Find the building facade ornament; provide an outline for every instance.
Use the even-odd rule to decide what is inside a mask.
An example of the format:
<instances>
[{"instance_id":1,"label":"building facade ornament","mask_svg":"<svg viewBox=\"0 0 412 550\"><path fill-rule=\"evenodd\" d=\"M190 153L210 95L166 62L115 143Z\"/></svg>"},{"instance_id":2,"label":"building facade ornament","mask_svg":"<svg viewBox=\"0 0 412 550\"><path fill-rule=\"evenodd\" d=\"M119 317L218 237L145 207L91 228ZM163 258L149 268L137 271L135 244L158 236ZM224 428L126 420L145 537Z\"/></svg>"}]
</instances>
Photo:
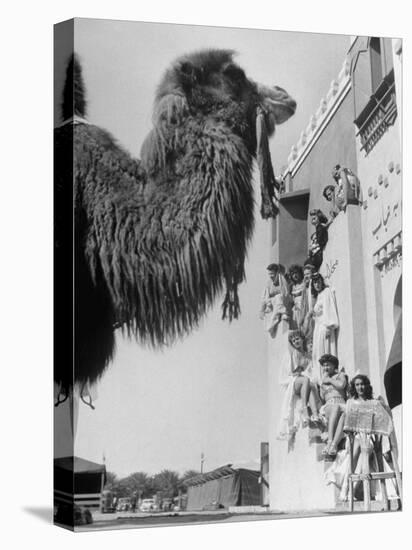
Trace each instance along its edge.
<instances>
[{"instance_id":1,"label":"building facade ornament","mask_svg":"<svg viewBox=\"0 0 412 550\"><path fill-rule=\"evenodd\" d=\"M321 99L319 107L316 112L310 117L309 122L305 130L301 134L297 143L292 146L288 159L288 165L285 172L295 173L298 168L317 140L328 123L351 88L350 67L350 60L348 56L344 62L337 78L332 81L325 97Z\"/></svg>"},{"instance_id":2,"label":"building facade ornament","mask_svg":"<svg viewBox=\"0 0 412 550\"><path fill-rule=\"evenodd\" d=\"M400 265L402 258L402 232L400 232L382 246L374 255L374 262L375 266L385 273L392 270L396 266Z\"/></svg>"}]
</instances>

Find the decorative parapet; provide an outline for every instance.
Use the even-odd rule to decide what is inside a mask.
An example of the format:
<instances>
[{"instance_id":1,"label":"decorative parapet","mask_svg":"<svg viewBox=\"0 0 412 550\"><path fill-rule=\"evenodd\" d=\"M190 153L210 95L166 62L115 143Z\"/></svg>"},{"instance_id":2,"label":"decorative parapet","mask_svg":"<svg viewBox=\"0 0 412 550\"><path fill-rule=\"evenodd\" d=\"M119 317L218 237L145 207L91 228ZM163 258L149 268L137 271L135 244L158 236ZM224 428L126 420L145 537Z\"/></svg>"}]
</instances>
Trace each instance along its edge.
<instances>
[{"instance_id":1,"label":"decorative parapet","mask_svg":"<svg viewBox=\"0 0 412 550\"><path fill-rule=\"evenodd\" d=\"M402 258L402 233L401 231L397 234L377 251L374 255L374 265L380 269L382 275L391 270L396 266L400 265Z\"/></svg>"},{"instance_id":2,"label":"decorative parapet","mask_svg":"<svg viewBox=\"0 0 412 550\"><path fill-rule=\"evenodd\" d=\"M298 142L292 146L288 159L288 164L285 173L291 173L293 176L319 137L348 92L351 86L350 69L350 58L346 57L342 67L336 79L332 81L329 89L325 97L321 99L319 107L314 115L312 115L307 126L302 132Z\"/></svg>"}]
</instances>

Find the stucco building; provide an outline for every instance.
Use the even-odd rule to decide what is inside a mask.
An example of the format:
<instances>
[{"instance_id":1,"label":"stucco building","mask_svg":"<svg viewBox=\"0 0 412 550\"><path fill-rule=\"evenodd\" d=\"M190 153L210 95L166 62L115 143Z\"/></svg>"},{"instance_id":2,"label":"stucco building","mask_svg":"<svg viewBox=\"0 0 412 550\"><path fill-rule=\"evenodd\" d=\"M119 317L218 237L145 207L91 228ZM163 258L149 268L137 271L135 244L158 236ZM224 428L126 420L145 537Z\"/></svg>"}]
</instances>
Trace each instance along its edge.
<instances>
[{"instance_id":1,"label":"stucco building","mask_svg":"<svg viewBox=\"0 0 412 550\"><path fill-rule=\"evenodd\" d=\"M339 211L328 228L329 236L319 271L335 292L339 318L338 357L350 379L356 372L370 376L375 396L381 395L387 400L392 410L399 443L401 438L401 366L402 245L401 196L401 75L402 41L385 38L357 37L351 40L350 48L340 71L290 153L279 200L279 213L272 227L271 260L289 266L296 263L302 265L307 256L310 237L313 232L309 214L312 209L321 209L329 218L331 205L322 194L326 185L333 184L332 172L336 164L346 168L358 177L360 184L359 200ZM276 426L279 421L280 388L278 382L278 360L287 348L288 323L283 321L275 337L269 339L268 367L269 371L270 435L270 507L274 509L306 510L335 507L337 495L324 482L324 464L319 455L319 446L311 440L310 429L302 429L296 436L293 447L276 438Z\"/></svg>"}]
</instances>

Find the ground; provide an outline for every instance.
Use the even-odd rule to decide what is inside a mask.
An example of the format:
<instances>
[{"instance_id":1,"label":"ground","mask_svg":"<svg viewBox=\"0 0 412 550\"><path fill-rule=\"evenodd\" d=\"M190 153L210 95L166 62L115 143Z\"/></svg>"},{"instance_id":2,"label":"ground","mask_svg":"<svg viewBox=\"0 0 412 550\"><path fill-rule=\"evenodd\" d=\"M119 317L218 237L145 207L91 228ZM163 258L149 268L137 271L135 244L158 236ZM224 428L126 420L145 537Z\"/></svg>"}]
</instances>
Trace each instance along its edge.
<instances>
[{"instance_id":1,"label":"ground","mask_svg":"<svg viewBox=\"0 0 412 550\"><path fill-rule=\"evenodd\" d=\"M159 513L152 514L137 512L139 513L124 512L109 514L103 514L96 512L93 514L94 520L93 524L84 526L76 527L76 532L94 530L108 530L132 528L147 527L157 527L173 525L181 525L199 523L228 523L248 521L258 521L280 519L289 519L299 517L315 517L349 513L345 510L316 510L309 512L276 512L266 511L258 513L233 513L226 510L218 510L220 511Z\"/></svg>"}]
</instances>

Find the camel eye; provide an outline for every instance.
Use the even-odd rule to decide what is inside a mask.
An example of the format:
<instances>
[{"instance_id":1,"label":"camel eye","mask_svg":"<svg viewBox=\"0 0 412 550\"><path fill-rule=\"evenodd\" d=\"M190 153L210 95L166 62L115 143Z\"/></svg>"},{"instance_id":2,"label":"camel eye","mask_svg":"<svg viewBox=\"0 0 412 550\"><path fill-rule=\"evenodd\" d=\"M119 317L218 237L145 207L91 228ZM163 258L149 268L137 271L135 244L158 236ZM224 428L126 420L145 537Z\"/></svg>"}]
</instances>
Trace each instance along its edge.
<instances>
[{"instance_id":1,"label":"camel eye","mask_svg":"<svg viewBox=\"0 0 412 550\"><path fill-rule=\"evenodd\" d=\"M188 62L185 62L180 65L179 70L180 68L180 74L183 81L184 82L193 84L197 82L198 78L198 72L194 65Z\"/></svg>"}]
</instances>

